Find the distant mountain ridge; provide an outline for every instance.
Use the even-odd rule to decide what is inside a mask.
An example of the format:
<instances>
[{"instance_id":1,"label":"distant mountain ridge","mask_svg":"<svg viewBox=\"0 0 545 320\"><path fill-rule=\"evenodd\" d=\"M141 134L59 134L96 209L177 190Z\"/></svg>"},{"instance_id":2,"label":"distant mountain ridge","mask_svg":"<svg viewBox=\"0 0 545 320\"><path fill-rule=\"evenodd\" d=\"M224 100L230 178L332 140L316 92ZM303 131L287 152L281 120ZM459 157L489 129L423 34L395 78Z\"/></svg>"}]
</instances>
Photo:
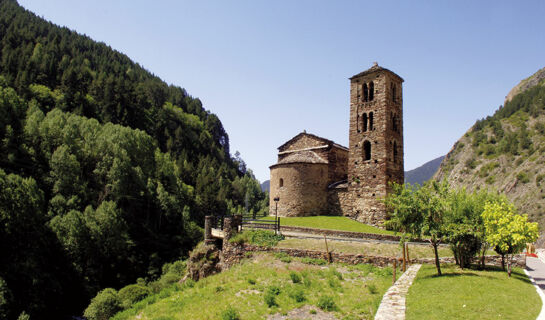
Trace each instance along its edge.
<instances>
[{"instance_id":1,"label":"distant mountain ridge","mask_svg":"<svg viewBox=\"0 0 545 320\"><path fill-rule=\"evenodd\" d=\"M427 162L420 166L414 169L405 172L405 182L412 184L417 183L421 185L428 180L431 179L438 169L441 163L445 156L441 156L437 158Z\"/></svg>"}]
</instances>

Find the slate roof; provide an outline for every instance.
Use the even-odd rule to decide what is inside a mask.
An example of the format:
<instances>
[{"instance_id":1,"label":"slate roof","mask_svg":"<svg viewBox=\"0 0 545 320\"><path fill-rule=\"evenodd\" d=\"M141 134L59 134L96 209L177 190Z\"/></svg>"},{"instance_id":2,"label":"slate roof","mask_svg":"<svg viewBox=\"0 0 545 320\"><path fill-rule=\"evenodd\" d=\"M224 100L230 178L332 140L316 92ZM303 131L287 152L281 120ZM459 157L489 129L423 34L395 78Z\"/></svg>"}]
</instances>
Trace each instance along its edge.
<instances>
[{"instance_id":1,"label":"slate roof","mask_svg":"<svg viewBox=\"0 0 545 320\"><path fill-rule=\"evenodd\" d=\"M390 73L397 77L403 81L405 81L401 77L392 71L383 67L379 66L376 62L372 67L367 70L364 71L349 78L351 81L354 77L355 78L366 75L372 73L380 71L385 71Z\"/></svg>"},{"instance_id":2,"label":"slate roof","mask_svg":"<svg viewBox=\"0 0 545 320\"><path fill-rule=\"evenodd\" d=\"M312 151L301 151L299 152L295 152L287 156L278 162L277 164L299 163L324 164L328 164L328 161L325 160Z\"/></svg>"},{"instance_id":3,"label":"slate roof","mask_svg":"<svg viewBox=\"0 0 545 320\"><path fill-rule=\"evenodd\" d=\"M280 146L279 145L278 150L281 150L293 141L294 141L305 135L308 136L312 137L316 139L324 142L324 144L330 144L348 150L348 148L334 142L334 141L312 134L308 133L304 131L295 136Z\"/></svg>"}]
</instances>

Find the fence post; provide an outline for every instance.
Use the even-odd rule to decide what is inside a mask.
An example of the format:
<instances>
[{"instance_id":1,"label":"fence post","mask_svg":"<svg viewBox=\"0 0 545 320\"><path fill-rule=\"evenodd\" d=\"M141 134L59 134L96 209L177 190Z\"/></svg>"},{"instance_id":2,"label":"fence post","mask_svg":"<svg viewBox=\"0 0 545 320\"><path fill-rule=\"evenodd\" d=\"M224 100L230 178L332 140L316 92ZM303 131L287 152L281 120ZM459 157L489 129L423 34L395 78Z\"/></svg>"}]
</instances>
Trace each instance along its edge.
<instances>
[{"instance_id":1,"label":"fence post","mask_svg":"<svg viewBox=\"0 0 545 320\"><path fill-rule=\"evenodd\" d=\"M233 224L232 217L224 217L223 220L223 230L224 234L223 243L223 248L225 248L228 246L229 240L232 237L233 233Z\"/></svg>"},{"instance_id":2,"label":"fence post","mask_svg":"<svg viewBox=\"0 0 545 320\"><path fill-rule=\"evenodd\" d=\"M403 245L402 256L403 254L403 264L402 269L404 273L406 270L406 242L404 242Z\"/></svg>"},{"instance_id":3,"label":"fence post","mask_svg":"<svg viewBox=\"0 0 545 320\"><path fill-rule=\"evenodd\" d=\"M397 262L397 258L394 258L393 269L393 279L392 284L395 284L396 280L396 276Z\"/></svg>"},{"instance_id":4,"label":"fence post","mask_svg":"<svg viewBox=\"0 0 545 320\"><path fill-rule=\"evenodd\" d=\"M207 216L205 216L205 228L204 237L205 243L206 245L213 244L214 242L214 238L213 240L211 229L212 231L213 219L214 217L209 215Z\"/></svg>"},{"instance_id":5,"label":"fence post","mask_svg":"<svg viewBox=\"0 0 545 320\"><path fill-rule=\"evenodd\" d=\"M408 264L410 265L409 248L409 244L407 243L405 243L406 247L406 253L407 259L406 257L407 263Z\"/></svg>"}]
</instances>

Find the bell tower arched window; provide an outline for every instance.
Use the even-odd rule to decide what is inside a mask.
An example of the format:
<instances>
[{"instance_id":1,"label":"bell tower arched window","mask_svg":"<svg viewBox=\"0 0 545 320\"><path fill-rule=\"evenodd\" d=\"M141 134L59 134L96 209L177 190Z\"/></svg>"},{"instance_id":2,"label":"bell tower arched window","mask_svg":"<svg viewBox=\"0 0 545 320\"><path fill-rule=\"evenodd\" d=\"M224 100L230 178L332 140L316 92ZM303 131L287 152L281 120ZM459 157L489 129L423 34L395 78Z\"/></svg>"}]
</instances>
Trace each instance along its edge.
<instances>
[{"instance_id":1,"label":"bell tower arched window","mask_svg":"<svg viewBox=\"0 0 545 320\"><path fill-rule=\"evenodd\" d=\"M369 115L369 130L372 131L373 129L373 119L374 117L373 112L370 112Z\"/></svg>"},{"instance_id":2,"label":"bell tower arched window","mask_svg":"<svg viewBox=\"0 0 545 320\"><path fill-rule=\"evenodd\" d=\"M365 102L369 101L369 92L368 87L366 83L364 83L363 86L363 101Z\"/></svg>"},{"instance_id":3,"label":"bell tower arched window","mask_svg":"<svg viewBox=\"0 0 545 320\"><path fill-rule=\"evenodd\" d=\"M366 113L365 112L362 116L362 132L366 132L367 131L367 127L368 117Z\"/></svg>"},{"instance_id":4,"label":"bell tower arched window","mask_svg":"<svg viewBox=\"0 0 545 320\"><path fill-rule=\"evenodd\" d=\"M280 178L279 182L279 186L281 189L284 185L284 180L281 178Z\"/></svg>"},{"instance_id":5,"label":"bell tower arched window","mask_svg":"<svg viewBox=\"0 0 545 320\"><path fill-rule=\"evenodd\" d=\"M369 85L369 101L373 101L374 97L374 83L372 80Z\"/></svg>"},{"instance_id":6,"label":"bell tower arched window","mask_svg":"<svg viewBox=\"0 0 545 320\"><path fill-rule=\"evenodd\" d=\"M363 160L371 160L371 144L369 141L365 141L363 144Z\"/></svg>"},{"instance_id":7,"label":"bell tower arched window","mask_svg":"<svg viewBox=\"0 0 545 320\"><path fill-rule=\"evenodd\" d=\"M391 92L392 100L394 103L397 102L396 89L396 85L393 83L391 83Z\"/></svg>"}]
</instances>

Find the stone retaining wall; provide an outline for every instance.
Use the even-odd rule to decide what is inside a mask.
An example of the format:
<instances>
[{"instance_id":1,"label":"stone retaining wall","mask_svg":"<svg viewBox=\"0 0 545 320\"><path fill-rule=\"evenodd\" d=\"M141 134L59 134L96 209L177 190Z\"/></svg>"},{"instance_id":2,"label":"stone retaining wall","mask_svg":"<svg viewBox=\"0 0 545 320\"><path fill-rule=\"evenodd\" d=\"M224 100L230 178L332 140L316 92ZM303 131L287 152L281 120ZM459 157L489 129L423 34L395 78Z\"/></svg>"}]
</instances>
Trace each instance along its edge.
<instances>
[{"instance_id":1,"label":"stone retaining wall","mask_svg":"<svg viewBox=\"0 0 545 320\"><path fill-rule=\"evenodd\" d=\"M326 252L322 251L290 248L262 247L246 244L230 244L224 247L222 253L222 268L226 269L233 265L238 263L244 258L246 258L248 253L255 252L282 252L294 257L306 257L327 260ZM361 254L351 254L331 252L331 261L352 264L372 264L379 267L392 266L396 257L372 256ZM501 256L485 256L485 264L491 266L501 266ZM525 257L523 254L515 255L515 261L514 265L523 268L526 266ZM420 259L411 259L409 263L432 264L436 263L434 258L424 258ZM449 257L440 259L440 263L455 263L454 258Z\"/></svg>"}]
</instances>

